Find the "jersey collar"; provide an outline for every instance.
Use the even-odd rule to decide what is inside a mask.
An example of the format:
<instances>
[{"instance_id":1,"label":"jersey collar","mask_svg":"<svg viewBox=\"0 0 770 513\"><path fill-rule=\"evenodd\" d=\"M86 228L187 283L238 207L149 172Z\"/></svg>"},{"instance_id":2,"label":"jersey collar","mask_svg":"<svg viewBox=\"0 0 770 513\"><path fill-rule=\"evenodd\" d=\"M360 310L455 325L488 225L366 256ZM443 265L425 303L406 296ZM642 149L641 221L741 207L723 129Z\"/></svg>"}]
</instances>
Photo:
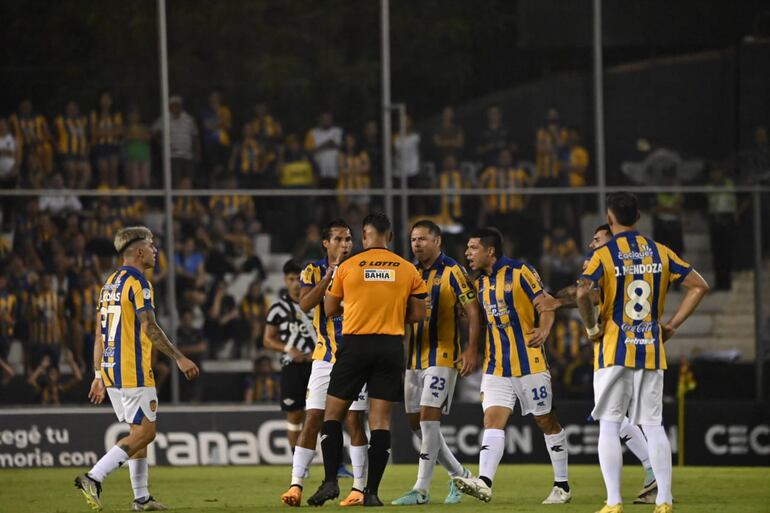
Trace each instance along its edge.
<instances>
[{"instance_id":1,"label":"jersey collar","mask_svg":"<svg viewBox=\"0 0 770 513\"><path fill-rule=\"evenodd\" d=\"M441 251L438 256L432 265L427 269L423 267L419 261L415 261L416 268L420 271L429 271L435 269L440 269L446 265L445 260L445 254Z\"/></svg>"},{"instance_id":2,"label":"jersey collar","mask_svg":"<svg viewBox=\"0 0 770 513\"><path fill-rule=\"evenodd\" d=\"M128 272L130 274L136 276L144 276L142 272L137 268L132 266L121 266L118 270L123 270Z\"/></svg>"},{"instance_id":3,"label":"jersey collar","mask_svg":"<svg viewBox=\"0 0 770 513\"><path fill-rule=\"evenodd\" d=\"M634 237L640 234L637 230L629 230L627 231L621 232L615 235L614 238L616 239L620 237Z\"/></svg>"},{"instance_id":4,"label":"jersey collar","mask_svg":"<svg viewBox=\"0 0 770 513\"><path fill-rule=\"evenodd\" d=\"M496 261L493 266L491 275L495 274L503 267L507 265L513 266L514 262L513 260L509 258L504 256Z\"/></svg>"}]
</instances>

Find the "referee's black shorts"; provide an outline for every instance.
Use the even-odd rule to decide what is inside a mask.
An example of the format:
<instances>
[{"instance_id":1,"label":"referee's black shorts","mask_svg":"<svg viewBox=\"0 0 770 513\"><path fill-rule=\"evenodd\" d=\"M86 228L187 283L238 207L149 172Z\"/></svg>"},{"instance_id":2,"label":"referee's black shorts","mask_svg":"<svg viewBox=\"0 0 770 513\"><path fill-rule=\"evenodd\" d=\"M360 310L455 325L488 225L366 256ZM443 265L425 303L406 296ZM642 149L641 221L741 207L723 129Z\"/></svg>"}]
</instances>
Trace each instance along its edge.
<instances>
[{"instance_id":1,"label":"referee's black shorts","mask_svg":"<svg viewBox=\"0 0 770 513\"><path fill-rule=\"evenodd\" d=\"M281 374L281 388L280 392L281 408L284 411L290 411L303 410L305 407L305 402L307 394L307 388L312 368L312 363L308 362L302 363L290 363L282 367Z\"/></svg>"},{"instance_id":2,"label":"referee's black shorts","mask_svg":"<svg viewBox=\"0 0 770 513\"><path fill-rule=\"evenodd\" d=\"M328 395L351 401L356 400L363 385L367 384L368 396L372 398L398 402L403 401L403 380L404 364L403 337L398 335L344 335L342 345L336 353L336 361L332 368L328 390Z\"/></svg>"}]
</instances>

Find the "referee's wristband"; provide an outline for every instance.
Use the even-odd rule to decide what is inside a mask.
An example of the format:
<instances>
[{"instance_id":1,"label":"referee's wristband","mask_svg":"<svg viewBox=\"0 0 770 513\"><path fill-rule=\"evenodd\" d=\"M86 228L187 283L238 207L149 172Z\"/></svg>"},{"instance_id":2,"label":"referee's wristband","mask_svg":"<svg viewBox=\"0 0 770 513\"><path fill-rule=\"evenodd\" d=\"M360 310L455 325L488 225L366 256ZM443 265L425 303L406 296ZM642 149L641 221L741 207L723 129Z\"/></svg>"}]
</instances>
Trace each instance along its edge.
<instances>
[{"instance_id":1,"label":"referee's wristband","mask_svg":"<svg viewBox=\"0 0 770 513\"><path fill-rule=\"evenodd\" d=\"M587 328L586 331L590 339L596 336L600 331L598 324L591 328Z\"/></svg>"},{"instance_id":2,"label":"referee's wristband","mask_svg":"<svg viewBox=\"0 0 770 513\"><path fill-rule=\"evenodd\" d=\"M103 379L102 375L100 370L95 370L95 374L94 379L99 379L99 380Z\"/></svg>"}]
</instances>

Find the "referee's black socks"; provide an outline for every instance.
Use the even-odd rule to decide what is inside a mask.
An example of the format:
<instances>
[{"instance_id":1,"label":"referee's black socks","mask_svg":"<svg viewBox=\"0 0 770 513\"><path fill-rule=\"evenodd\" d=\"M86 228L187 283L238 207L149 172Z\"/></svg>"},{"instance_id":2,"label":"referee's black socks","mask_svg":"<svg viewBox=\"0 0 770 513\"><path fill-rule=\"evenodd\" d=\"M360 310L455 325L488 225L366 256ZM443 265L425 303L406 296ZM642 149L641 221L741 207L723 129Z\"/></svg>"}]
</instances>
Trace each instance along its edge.
<instances>
[{"instance_id":1,"label":"referee's black socks","mask_svg":"<svg viewBox=\"0 0 770 513\"><path fill-rule=\"evenodd\" d=\"M367 488L366 492L370 494L377 495L379 486L390 455L391 443L391 435L389 430L373 430L371 433L368 454L369 462L368 471Z\"/></svg>"},{"instance_id":2,"label":"referee's black socks","mask_svg":"<svg viewBox=\"0 0 770 513\"><path fill-rule=\"evenodd\" d=\"M338 470L342 459L343 442L342 427L340 421L330 420L325 420L321 430L321 445L324 463L325 477L324 482L336 482Z\"/></svg>"}]
</instances>

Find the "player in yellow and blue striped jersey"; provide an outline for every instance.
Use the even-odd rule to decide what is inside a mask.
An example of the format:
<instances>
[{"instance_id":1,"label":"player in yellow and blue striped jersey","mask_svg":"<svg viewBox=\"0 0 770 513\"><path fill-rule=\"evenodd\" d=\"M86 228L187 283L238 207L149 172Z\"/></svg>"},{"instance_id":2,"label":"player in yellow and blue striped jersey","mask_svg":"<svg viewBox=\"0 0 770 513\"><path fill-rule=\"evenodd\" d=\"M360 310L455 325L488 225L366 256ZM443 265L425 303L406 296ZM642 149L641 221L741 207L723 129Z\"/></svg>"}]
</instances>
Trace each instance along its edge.
<instances>
[{"instance_id":1,"label":"player in yellow and blue striped jersey","mask_svg":"<svg viewBox=\"0 0 770 513\"><path fill-rule=\"evenodd\" d=\"M301 274L300 308L307 313L314 310L313 321L317 339L310 378L308 384L305 408L305 420L298 438L293 457L291 486L281 497L282 502L290 506L299 506L301 502L303 481L316 452L316 441L322 425L331 370L336 360L336 352L342 341L342 316L326 316L324 309L323 298L328 288L337 265L350 255L353 245L351 230L343 219L335 219L323 227L321 235L322 242L327 256L321 260L309 263ZM367 463L367 440L364 428L364 415L368 408L368 399L365 386L357 400L353 402L348 413L346 426L351 438L350 454L353 467L353 489L348 497L342 501L345 505L358 505L362 503ZM341 465L338 475L348 471Z\"/></svg>"},{"instance_id":2,"label":"player in yellow and blue striped jersey","mask_svg":"<svg viewBox=\"0 0 770 513\"><path fill-rule=\"evenodd\" d=\"M476 282L479 300L485 313L486 348L481 387L481 396L485 428L480 456L479 477L455 478L455 483L461 491L488 502L492 495L492 481L503 454L505 442L505 426L517 400L521 403L522 415L533 414L535 421L543 432L554 471L554 485L549 495L542 503L555 504L571 502L571 492L568 482L568 461L566 436L552 408L552 395L551 378L543 346L548 337L554 321L554 312L545 312L537 319L536 306L550 296L544 291L539 275L533 267L523 262L505 257L502 252L503 240L499 230L492 228L476 230L469 239L466 254L471 269L481 273Z\"/></svg>"},{"instance_id":3,"label":"player in yellow and blue striped jersey","mask_svg":"<svg viewBox=\"0 0 770 513\"><path fill-rule=\"evenodd\" d=\"M155 304L152 286L145 277L145 273L154 267L157 251L153 243L151 231L145 227L130 227L119 230L115 236L114 245L124 264L111 274L102 288L98 300L100 320L97 324L94 348L95 377L91 385L89 399L97 405L105 399L105 388L119 421L129 423L129 434L121 439L85 474L76 476L75 486L80 489L90 507L95 510L101 510L101 483L113 471L128 461L134 495L132 511L145 511L166 509L149 494L148 481L147 447L155 438L158 400L151 365L151 353L153 346L175 360L179 368L189 380L194 378L200 373L196 364L184 356L169 340L155 319Z\"/></svg>"},{"instance_id":4,"label":"player in yellow and blue striped jersey","mask_svg":"<svg viewBox=\"0 0 770 513\"><path fill-rule=\"evenodd\" d=\"M633 194L620 192L611 194L607 198L609 225L614 237L605 245L595 251L580 278L577 291L578 307L590 338L595 341L594 406L592 417L600 421L600 432L598 445L599 459L607 491L607 501L601 513L623 512L620 491L622 460L619 430L626 412L631 423L641 426L647 439L651 463L658 487L655 513L670 513L672 509L671 480L671 447L662 423L663 372L667 368L664 344L693 312L709 288L705 280L669 248L639 233L635 227L640 215L637 198ZM687 291L681 304L669 322L662 321L667 289L674 283L681 283ZM598 322L590 293L596 283L601 292Z\"/></svg>"},{"instance_id":5,"label":"player in yellow and blue striped jersey","mask_svg":"<svg viewBox=\"0 0 770 513\"><path fill-rule=\"evenodd\" d=\"M646 438L638 426L631 423L627 416L623 417L619 432L620 438L632 452L641 462L645 472L645 476L642 488L634 500L634 504L654 503L657 495L657 484L649 457L649 451ZM561 308L577 308L577 302L576 293L577 289L576 285L571 285L560 290L554 294L554 298L541 302L538 306L538 312L554 310ZM589 244L589 252L583 268L587 267L595 251L607 244L614 238L609 224L603 224L596 228ZM598 304L601 298L599 290L594 287L591 291L591 299L593 304ZM581 331L585 337L582 326Z\"/></svg>"},{"instance_id":6,"label":"player in yellow and blue striped jersey","mask_svg":"<svg viewBox=\"0 0 770 513\"><path fill-rule=\"evenodd\" d=\"M421 439L418 474L414 488L395 501L394 505L416 505L430 502L429 488L437 460L452 477L470 477L470 472L459 463L448 447L440 430L441 415L449 412L459 368L461 375L466 376L474 372L477 365L478 342L481 330L481 313L474 288L464 268L441 251L441 230L433 221L421 220L413 225L410 236L412 250L417 261L416 265L428 290L426 319L412 325L404 383L405 406L411 430ZM460 317L466 315L469 329L466 351L461 350L461 326ZM460 501L460 493L450 480L450 490L443 503L456 503Z\"/></svg>"}]
</instances>

